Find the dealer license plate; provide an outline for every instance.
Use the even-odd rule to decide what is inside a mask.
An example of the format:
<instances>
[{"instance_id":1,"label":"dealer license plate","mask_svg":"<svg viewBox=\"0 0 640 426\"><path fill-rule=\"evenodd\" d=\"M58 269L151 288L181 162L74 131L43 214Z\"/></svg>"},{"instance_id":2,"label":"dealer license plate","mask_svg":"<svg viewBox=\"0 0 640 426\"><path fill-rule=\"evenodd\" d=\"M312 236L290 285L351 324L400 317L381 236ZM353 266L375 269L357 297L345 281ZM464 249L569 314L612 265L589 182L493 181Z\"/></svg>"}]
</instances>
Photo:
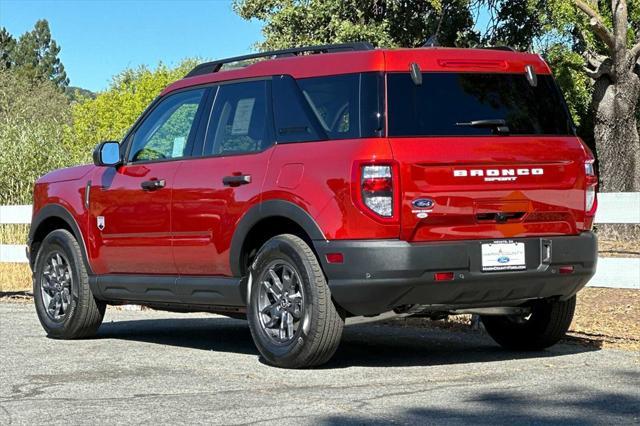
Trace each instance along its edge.
<instances>
[{"instance_id":1,"label":"dealer license plate","mask_svg":"<svg viewBox=\"0 0 640 426\"><path fill-rule=\"evenodd\" d=\"M523 270L526 269L525 254L525 244L521 242L515 242L508 240L504 241L495 241L491 243L482 243L482 272Z\"/></svg>"}]
</instances>

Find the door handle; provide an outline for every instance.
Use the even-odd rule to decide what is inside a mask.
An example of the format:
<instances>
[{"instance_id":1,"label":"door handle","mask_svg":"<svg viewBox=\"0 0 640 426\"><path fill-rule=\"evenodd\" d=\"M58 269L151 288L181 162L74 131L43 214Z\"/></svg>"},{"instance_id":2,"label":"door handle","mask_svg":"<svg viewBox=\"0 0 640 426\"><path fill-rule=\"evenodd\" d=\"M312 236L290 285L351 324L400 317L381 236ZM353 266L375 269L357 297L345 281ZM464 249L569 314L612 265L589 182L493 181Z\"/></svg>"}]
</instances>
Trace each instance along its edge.
<instances>
[{"instance_id":1,"label":"door handle","mask_svg":"<svg viewBox=\"0 0 640 426\"><path fill-rule=\"evenodd\" d=\"M222 181L225 186L238 186L247 184L251 183L251 175L234 175L232 176L227 176L223 177Z\"/></svg>"},{"instance_id":2,"label":"door handle","mask_svg":"<svg viewBox=\"0 0 640 426\"><path fill-rule=\"evenodd\" d=\"M144 181L141 184L142 189L146 191L152 191L163 188L165 187L166 183L164 179L152 179L154 180Z\"/></svg>"}]
</instances>

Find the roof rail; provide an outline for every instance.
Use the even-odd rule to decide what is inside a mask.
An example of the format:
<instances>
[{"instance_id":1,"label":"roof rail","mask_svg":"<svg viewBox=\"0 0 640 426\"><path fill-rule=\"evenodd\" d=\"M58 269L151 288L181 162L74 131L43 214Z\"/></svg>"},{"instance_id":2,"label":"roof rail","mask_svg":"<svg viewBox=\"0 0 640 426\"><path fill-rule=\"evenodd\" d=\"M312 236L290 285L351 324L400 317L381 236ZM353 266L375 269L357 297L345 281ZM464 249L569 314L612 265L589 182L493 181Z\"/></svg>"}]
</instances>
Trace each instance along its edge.
<instances>
[{"instance_id":1,"label":"roof rail","mask_svg":"<svg viewBox=\"0 0 640 426\"><path fill-rule=\"evenodd\" d=\"M517 50L512 47L503 45L498 45L500 46L485 46L481 47L482 49L493 50L509 51L513 52L517 52Z\"/></svg>"},{"instance_id":2,"label":"roof rail","mask_svg":"<svg viewBox=\"0 0 640 426\"><path fill-rule=\"evenodd\" d=\"M367 42L354 42L348 43L310 46L270 51L228 58L199 64L188 73L184 78L205 74L219 72L222 67L227 64L260 58L275 58L296 56L305 53L310 53L314 54L323 53L330 53L352 51L373 50L374 46Z\"/></svg>"}]
</instances>

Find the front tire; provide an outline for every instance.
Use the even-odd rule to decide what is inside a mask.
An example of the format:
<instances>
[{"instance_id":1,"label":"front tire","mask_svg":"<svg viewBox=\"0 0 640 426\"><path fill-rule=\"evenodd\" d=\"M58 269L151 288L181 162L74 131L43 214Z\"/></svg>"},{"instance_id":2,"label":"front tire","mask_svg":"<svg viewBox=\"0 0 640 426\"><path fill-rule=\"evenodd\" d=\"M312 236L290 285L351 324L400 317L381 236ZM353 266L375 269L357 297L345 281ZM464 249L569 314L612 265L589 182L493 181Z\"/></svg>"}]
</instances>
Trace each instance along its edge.
<instances>
[{"instance_id":1,"label":"front tire","mask_svg":"<svg viewBox=\"0 0 640 426\"><path fill-rule=\"evenodd\" d=\"M35 263L33 281L33 291L36 309L40 321L48 336L55 338L66 339L83 338L93 336L102 322L105 312L106 304L95 299L89 286L89 278L80 247L73 235L68 230L60 229L52 232L46 236L41 245Z\"/></svg>"},{"instance_id":2,"label":"front tire","mask_svg":"<svg viewBox=\"0 0 640 426\"><path fill-rule=\"evenodd\" d=\"M303 240L293 235L286 234L277 236L267 241L259 251L249 270L250 274L247 317L253 339L260 353L269 364L285 368L301 368L317 366L327 362L334 354L339 344L344 323L334 304L325 278L315 254Z\"/></svg>"},{"instance_id":3,"label":"front tire","mask_svg":"<svg viewBox=\"0 0 640 426\"><path fill-rule=\"evenodd\" d=\"M532 306L530 315L524 316L480 316L487 332L497 343L506 348L513 350L533 351L542 350L555 344L564 337L570 326L575 312L576 296L565 301L555 300L544 300L536 301Z\"/></svg>"}]
</instances>

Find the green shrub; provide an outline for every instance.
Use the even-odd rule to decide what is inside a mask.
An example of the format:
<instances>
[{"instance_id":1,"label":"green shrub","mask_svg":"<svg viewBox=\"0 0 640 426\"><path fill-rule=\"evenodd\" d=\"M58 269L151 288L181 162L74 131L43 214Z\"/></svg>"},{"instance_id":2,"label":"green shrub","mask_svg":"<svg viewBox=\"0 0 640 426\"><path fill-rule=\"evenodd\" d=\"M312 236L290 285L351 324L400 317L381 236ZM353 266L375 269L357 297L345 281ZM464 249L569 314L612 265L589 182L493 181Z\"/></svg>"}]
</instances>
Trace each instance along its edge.
<instances>
[{"instance_id":1,"label":"green shrub","mask_svg":"<svg viewBox=\"0 0 640 426\"><path fill-rule=\"evenodd\" d=\"M37 178L51 170L73 164L72 160L68 155L69 148L64 141L64 127L70 123L70 107L64 94L48 81L32 83L8 70L0 70L0 205L15 204L31 204L33 184Z\"/></svg>"}]
</instances>

